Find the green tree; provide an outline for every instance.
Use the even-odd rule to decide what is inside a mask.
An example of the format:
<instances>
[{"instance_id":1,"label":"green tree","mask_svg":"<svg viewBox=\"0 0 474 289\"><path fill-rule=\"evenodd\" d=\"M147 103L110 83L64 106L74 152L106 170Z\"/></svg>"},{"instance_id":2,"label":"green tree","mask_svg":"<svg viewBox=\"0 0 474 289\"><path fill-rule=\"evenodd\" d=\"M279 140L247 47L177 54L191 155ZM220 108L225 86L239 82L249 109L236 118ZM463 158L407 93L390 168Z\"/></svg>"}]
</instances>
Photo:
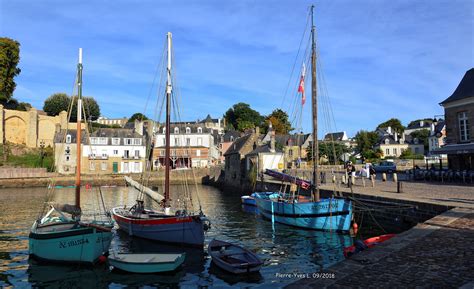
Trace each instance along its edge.
<instances>
[{"instance_id":1,"label":"green tree","mask_svg":"<svg viewBox=\"0 0 474 289\"><path fill-rule=\"evenodd\" d=\"M395 118L392 118L380 124L377 127L377 129L382 128L386 128L390 126L392 130L394 130L400 133L402 133L405 129L406 128L402 125L400 120Z\"/></svg>"},{"instance_id":2,"label":"green tree","mask_svg":"<svg viewBox=\"0 0 474 289\"><path fill-rule=\"evenodd\" d=\"M357 150L362 154L367 151L371 150L373 151L375 145L376 145L379 138L378 133L374 132L362 130L356 133L355 140L357 144Z\"/></svg>"},{"instance_id":3,"label":"green tree","mask_svg":"<svg viewBox=\"0 0 474 289\"><path fill-rule=\"evenodd\" d=\"M429 123L429 124L433 123L433 119L429 118L425 118L423 119L419 119L412 121L408 124L408 127L413 126L420 122L420 121L424 121L424 123Z\"/></svg>"},{"instance_id":4,"label":"green tree","mask_svg":"<svg viewBox=\"0 0 474 289\"><path fill-rule=\"evenodd\" d=\"M335 164L339 163L341 157L344 153L348 153L349 152L349 148L343 144L342 143L332 142L320 142L319 145L319 155L321 156L325 156L329 159L329 164Z\"/></svg>"},{"instance_id":5,"label":"green tree","mask_svg":"<svg viewBox=\"0 0 474 289\"><path fill-rule=\"evenodd\" d=\"M144 120L148 120L148 119L144 114L140 113L135 113L128 119L127 123L128 122L130 123L135 121L136 120L142 121Z\"/></svg>"},{"instance_id":6,"label":"green tree","mask_svg":"<svg viewBox=\"0 0 474 289\"><path fill-rule=\"evenodd\" d=\"M261 126L262 132L265 133L268 131L269 124L271 121L273 129L274 130L276 134L287 134L294 129L291 127L291 123L289 122L287 113L280 109L275 109L272 113L265 118L265 120Z\"/></svg>"},{"instance_id":7,"label":"green tree","mask_svg":"<svg viewBox=\"0 0 474 289\"><path fill-rule=\"evenodd\" d=\"M69 106L70 102L70 98L67 94L63 93L56 93L48 97L44 102L43 111L44 111L50 116L54 116L58 115L62 111L68 111Z\"/></svg>"},{"instance_id":8,"label":"green tree","mask_svg":"<svg viewBox=\"0 0 474 289\"><path fill-rule=\"evenodd\" d=\"M86 119L86 120L91 121L93 121L97 119L100 115L100 108L98 104L94 98L92 97L83 97L82 100L83 106L85 111ZM77 97L73 97L74 102L72 107L70 119L73 123L77 121Z\"/></svg>"},{"instance_id":9,"label":"green tree","mask_svg":"<svg viewBox=\"0 0 474 289\"><path fill-rule=\"evenodd\" d=\"M234 129L242 131L248 128L253 128L261 125L263 121L263 118L260 113L252 109L249 104L243 103L236 103L232 108L228 109L224 115L227 125L229 129Z\"/></svg>"},{"instance_id":10,"label":"green tree","mask_svg":"<svg viewBox=\"0 0 474 289\"><path fill-rule=\"evenodd\" d=\"M14 80L15 76L20 75L21 69L17 67L20 59L19 53L20 51L20 46L19 42L9 38L2 37L0 40L0 102L4 103L10 100L16 87L16 84Z\"/></svg>"},{"instance_id":11,"label":"green tree","mask_svg":"<svg viewBox=\"0 0 474 289\"><path fill-rule=\"evenodd\" d=\"M410 134L411 137L416 138L418 139L420 144L422 143L424 146L425 151L428 151L429 149L429 142L430 130L426 129L422 129L422 130L415 131Z\"/></svg>"}]
</instances>

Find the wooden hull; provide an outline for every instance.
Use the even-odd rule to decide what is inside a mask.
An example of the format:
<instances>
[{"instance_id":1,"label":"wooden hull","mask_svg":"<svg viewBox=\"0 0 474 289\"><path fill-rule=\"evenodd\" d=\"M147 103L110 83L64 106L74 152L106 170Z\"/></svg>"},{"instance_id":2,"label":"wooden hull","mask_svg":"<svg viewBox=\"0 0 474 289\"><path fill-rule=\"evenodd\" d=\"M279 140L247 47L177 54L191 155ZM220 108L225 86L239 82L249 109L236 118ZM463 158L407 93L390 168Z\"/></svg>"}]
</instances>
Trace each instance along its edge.
<instances>
[{"instance_id":1,"label":"wooden hull","mask_svg":"<svg viewBox=\"0 0 474 289\"><path fill-rule=\"evenodd\" d=\"M298 202L292 203L280 201L276 198L270 198L268 193L256 193L256 201L259 212L262 216L275 222L306 229L319 230L331 230L344 232L349 231L352 219L352 204L350 200L344 199L322 199L318 202Z\"/></svg>"},{"instance_id":2,"label":"wooden hull","mask_svg":"<svg viewBox=\"0 0 474 289\"><path fill-rule=\"evenodd\" d=\"M110 264L116 268L125 271L135 273L155 273L175 271L177 269L182 265L185 259L185 253L181 254L125 254L111 255L108 259ZM128 258L129 255L132 258Z\"/></svg>"},{"instance_id":3,"label":"wooden hull","mask_svg":"<svg viewBox=\"0 0 474 289\"><path fill-rule=\"evenodd\" d=\"M36 221L29 235L29 254L34 258L45 261L58 262L68 262L95 263L102 254L108 252L112 238L112 232L101 231L91 227L64 228L62 231L59 224L52 225L58 227L58 230L54 231L41 232L37 227Z\"/></svg>"},{"instance_id":4,"label":"wooden hull","mask_svg":"<svg viewBox=\"0 0 474 289\"><path fill-rule=\"evenodd\" d=\"M122 208L114 208L112 211L113 217L120 229L126 232L130 235L161 242L186 245L198 247L202 247L204 244L204 232L203 221L200 215L184 216L164 216L143 218L139 218L128 216Z\"/></svg>"},{"instance_id":5,"label":"wooden hull","mask_svg":"<svg viewBox=\"0 0 474 289\"><path fill-rule=\"evenodd\" d=\"M249 273L258 272L262 268L263 263L256 254L242 247L226 242L217 240L213 240L209 243L208 250L208 254L212 257L212 261L215 265L228 272L235 274L245 274Z\"/></svg>"}]
</instances>

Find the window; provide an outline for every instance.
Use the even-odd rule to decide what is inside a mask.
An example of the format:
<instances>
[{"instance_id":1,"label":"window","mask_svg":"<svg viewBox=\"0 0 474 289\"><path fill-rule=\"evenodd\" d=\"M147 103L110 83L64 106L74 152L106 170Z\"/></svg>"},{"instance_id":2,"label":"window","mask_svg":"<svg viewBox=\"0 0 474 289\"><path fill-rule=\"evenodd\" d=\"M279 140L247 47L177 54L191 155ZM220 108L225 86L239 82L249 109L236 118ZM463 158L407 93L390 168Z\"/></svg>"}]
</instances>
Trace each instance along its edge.
<instances>
[{"instance_id":1,"label":"window","mask_svg":"<svg viewBox=\"0 0 474 289\"><path fill-rule=\"evenodd\" d=\"M163 127L162 132L164 135L166 132L166 127Z\"/></svg>"},{"instance_id":2,"label":"window","mask_svg":"<svg viewBox=\"0 0 474 289\"><path fill-rule=\"evenodd\" d=\"M291 149L289 149L288 154L291 158L293 155L293 150Z\"/></svg>"},{"instance_id":3,"label":"window","mask_svg":"<svg viewBox=\"0 0 474 289\"><path fill-rule=\"evenodd\" d=\"M390 153L390 151L387 147L386 151L386 155L389 155Z\"/></svg>"},{"instance_id":4,"label":"window","mask_svg":"<svg viewBox=\"0 0 474 289\"><path fill-rule=\"evenodd\" d=\"M124 173L128 173L129 171L129 163L127 162L123 162L123 171Z\"/></svg>"},{"instance_id":5,"label":"window","mask_svg":"<svg viewBox=\"0 0 474 289\"><path fill-rule=\"evenodd\" d=\"M201 150L196 150L196 156L199 157L201 156Z\"/></svg>"},{"instance_id":6,"label":"window","mask_svg":"<svg viewBox=\"0 0 474 289\"><path fill-rule=\"evenodd\" d=\"M397 148L393 148L393 154L396 155L397 155Z\"/></svg>"},{"instance_id":7,"label":"window","mask_svg":"<svg viewBox=\"0 0 474 289\"><path fill-rule=\"evenodd\" d=\"M467 112L459 112L458 115L459 126L460 140L461 142L465 142L470 140L469 121Z\"/></svg>"},{"instance_id":8,"label":"window","mask_svg":"<svg viewBox=\"0 0 474 289\"><path fill-rule=\"evenodd\" d=\"M179 129L180 128L176 127L175 126L174 131L175 134L179 134Z\"/></svg>"},{"instance_id":9,"label":"window","mask_svg":"<svg viewBox=\"0 0 474 289\"><path fill-rule=\"evenodd\" d=\"M94 171L95 169L95 164L92 160L90 163L90 171Z\"/></svg>"},{"instance_id":10,"label":"window","mask_svg":"<svg viewBox=\"0 0 474 289\"><path fill-rule=\"evenodd\" d=\"M120 145L120 138L112 138L112 145Z\"/></svg>"},{"instance_id":11,"label":"window","mask_svg":"<svg viewBox=\"0 0 474 289\"><path fill-rule=\"evenodd\" d=\"M134 162L134 171L136 172L140 172L140 163L138 162Z\"/></svg>"},{"instance_id":12,"label":"window","mask_svg":"<svg viewBox=\"0 0 474 289\"><path fill-rule=\"evenodd\" d=\"M138 158L140 157L140 151L139 150L135 150L135 157Z\"/></svg>"},{"instance_id":13,"label":"window","mask_svg":"<svg viewBox=\"0 0 474 289\"><path fill-rule=\"evenodd\" d=\"M105 158L107 157L107 151L106 150L102 150L101 155L104 159Z\"/></svg>"},{"instance_id":14,"label":"window","mask_svg":"<svg viewBox=\"0 0 474 289\"><path fill-rule=\"evenodd\" d=\"M130 138L125 138L124 141L125 145L132 145L132 139Z\"/></svg>"},{"instance_id":15,"label":"window","mask_svg":"<svg viewBox=\"0 0 474 289\"><path fill-rule=\"evenodd\" d=\"M159 150L160 156L164 156L165 155L165 151L164 150L160 150L160 152Z\"/></svg>"},{"instance_id":16,"label":"window","mask_svg":"<svg viewBox=\"0 0 474 289\"><path fill-rule=\"evenodd\" d=\"M190 138L186 138L186 146L190 146L191 144L191 139Z\"/></svg>"},{"instance_id":17,"label":"window","mask_svg":"<svg viewBox=\"0 0 474 289\"><path fill-rule=\"evenodd\" d=\"M113 150L113 154L115 155L118 155L118 150Z\"/></svg>"},{"instance_id":18,"label":"window","mask_svg":"<svg viewBox=\"0 0 474 289\"><path fill-rule=\"evenodd\" d=\"M202 128L200 127L197 128L197 133L202 133Z\"/></svg>"},{"instance_id":19,"label":"window","mask_svg":"<svg viewBox=\"0 0 474 289\"><path fill-rule=\"evenodd\" d=\"M179 140L179 138L175 138L174 143L175 141L175 146L179 146L180 145Z\"/></svg>"},{"instance_id":20,"label":"window","mask_svg":"<svg viewBox=\"0 0 474 289\"><path fill-rule=\"evenodd\" d=\"M385 139L385 144L387 144L388 145L390 141L388 140L390 139Z\"/></svg>"},{"instance_id":21,"label":"window","mask_svg":"<svg viewBox=\"0 0 474 289\"><path fill-rule=\"evenodd\" d=\"M191 133L191 129L188 127L186 127L185 132L186 130L186 134L190 134Z\"/></svg>"},{"instance_id":22,"label":"window","mask_svg":"<svg viewBox=\"0 0 474 289\"><path fill-rule=\"evenodd\" d=\"M95 138L91 137L90 140L90 144L97 144L97 138Z\"/></svg>"},{"instance_id":23,"label":"window","mask_svg":"<svg viewBox=\"0 0 474 289\"><path fill-rule=\"evenodd\" d=\"M198 138L197 139L197 144L198 146L202 146L202 138L200 137Z\"/></svg>"},{"instance_id":24,"label":"window","mask_svg":"<svg viewBox=\"0 0 474 289\"><path fill-rule=\"evenodd\" d=\"M103 145L107 145L108 144L107 139L107 137L100 137L98 143L99 144Z\"/></svg>"},{"instance_id":25,"label":"window","mask_svg":"<svg viewBox=\"0 0 474 289\"><path fill-rule=\"evenodd\" d=\"M139 138L135 138L134 141L134 145L141 145L141 139Z\"/></svg>"},{"instance_id":26,"label":"window","mask_svg":"<svg viewBox=\"0 0 474 289\"><path fill-rule=\"evenodd\" d=\"M129 158L129 150L125 150L124 153L124 158Z\"/></svg>"},{"instance_id":27,"label":"window","mask_svg":"<svg viewBox=\"0 0 474 289\"><path fill-rule=\"evenodd\" d=\"M69 161L70 160L70 156L66 156L66 161Z\"/></svg>"},{"instance_id":28,"label":"window","mask_svg":"<svg viewBox=\"0 0 474 289\"><path fill-rule=\"evenodd\" d=\"M105 171L106 169L107 171L107 162L101 162L101 170Z\"/></svg>"},{"instance_id":29,"label":"window","mask_svg":"<svg viewBox=\"0 0 474 289\"><path fill-rule=\"evenodd\" d=\"M66 143L71 143L71 136L69 133L66 137Z\"/></svg>"}]
</instances>

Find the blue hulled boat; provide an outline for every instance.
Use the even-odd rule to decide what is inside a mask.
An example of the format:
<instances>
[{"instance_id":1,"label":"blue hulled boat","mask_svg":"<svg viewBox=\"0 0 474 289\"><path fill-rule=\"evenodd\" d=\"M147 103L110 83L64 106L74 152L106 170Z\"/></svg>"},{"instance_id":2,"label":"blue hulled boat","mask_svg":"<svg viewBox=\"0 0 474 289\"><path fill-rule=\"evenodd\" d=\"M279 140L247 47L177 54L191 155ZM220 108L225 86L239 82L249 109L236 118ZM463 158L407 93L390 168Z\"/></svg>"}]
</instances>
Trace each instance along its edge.
<instances>
[{"instance_id":1,"label":"blue hulled boat","mask_svg":"<svg viewBox=\"0 0 474 289\"><path fill-rule=\"evenodd\" d=\"M337 198L321 199L319 189L319 169L318 165L319 159L318 130L318 113L316 78L316 58L315 27L313 23L313 6L311 9L311 19L312 23L311 32L311 85L312 129L313 140L311 149L313 162L312 173L312 181L305 180L280 172L272 170L266 170L264 173L283 182L290 183L290 194L278 193L256 193L255 199L259 212L262 216L275 222L306 229L323 230L349 231L351 224L353 213L352 203L349 199ZM305 93L305 60L299 82L298 92L301 93L301 106L302 108L306 100ZM309 190L311 193L311 197L305 197L299 194L298 186L304 190Z\"/></svg>"},{"instance_id":2,"label":"blue hulled boat","mask_svg":"<svg viewBox=\"0 0 474 289\"><path fill-rule=\"evenodd\" d=\"M274 196L279 193L270 195L267 193L256 193L256 202L259 212L262 216L275 222L306 229L323 230L350 231L352 216L352 204L350 200L335 198L325 199L321 199L317 202L312 202L308 200L302 200L290 202Z\"/></svg>"},{"instance_id":3,"label":"blue hulled boat","mask_svg":"<svg viewBox=\"0 0 474 289\"><path fill-rule=\"evenodd\" d=\"M80 205L81 175L81 143L82 101L82 48L79 51L79 60L77 74L77 85L78 89L77 102L77 119L76 142L77 162L76 171L75 194L75 205L69 205L49 204L50 209L45 215L37 219L32 226L29 236L29 254L33 257L42 260L60 262L72 262L95 263L99 257L109 250L112 234L113 221L108 216L102 221L95 220L89 221L81 220L82 213ZM56 187L50 186L50 190Z\"/></svg>"}]
</instances>

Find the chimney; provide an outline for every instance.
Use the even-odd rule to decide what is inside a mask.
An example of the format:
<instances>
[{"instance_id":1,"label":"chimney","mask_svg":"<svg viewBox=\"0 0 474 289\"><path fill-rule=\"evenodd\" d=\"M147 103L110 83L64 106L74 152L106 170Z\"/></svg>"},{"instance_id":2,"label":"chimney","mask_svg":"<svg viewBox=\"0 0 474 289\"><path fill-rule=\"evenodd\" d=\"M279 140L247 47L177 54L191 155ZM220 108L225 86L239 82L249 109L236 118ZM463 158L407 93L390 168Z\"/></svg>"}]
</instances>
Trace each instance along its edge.
<instances>
[{"instance_id":1,"label":"chimney","mask_svg":"<svg viewBox=\"0 0 474 289\"><path fill-rule=\"evenodd\" d=\"M403 144L405 141L405 134L404 131L401 135L400 142L400 144Z\"/></svg>"},{"instance_id":2,"label":"chimney","mask_svg":"<svg viewBox=\"0 0 474 289\"><path fill-rule=\"evenodd\" d=\"M398 134L395 130L394 135L394 139L396 143L398 140Z\"/></svg>"},{"instance_id":3,"label":"chimney","mask_svg":"<svg viewBox=\"0 0 474 289\"><path fill-rule=\"evenodd\" d=\"M431 135L434 135L435 129L435 123L431 123L430 132L431 130Z\"/></svg>"},{"instance_id":4,"label":"chimney","mask_svg":"<svg viewBox=\"0 0 474 289\"><path fill-rule=\"evenodd\" d=\"M143 122L141 122L137 120L135 120L134 123L134 132L138 133L139 135L143 135Z\"/></svg>"},{"instance_id":5,"label":"chimney","mask_svg":"<svg viewBox=\"0 0 474 289\"><path fill-rule=\"evenodd\" d=\"M275 133L273 130L269 133L271 133L270 148L270 152L275 153Z\"/></svg>"},{"instance_id":6,"label":"chimney","mask_svg":"<svg viewBox=\"0 0 474 289\"><path fill-rule=\"evenodd\" d=\"M424 123L424 121L422 119L420 122L420 127L423 127Z\"/></svg>"},{"instance_id":7,"label":"chimney","mask_svg":"<svg viewBox=\"0 0 474 289\"><path fill-rule=\"evenodd\" d=\"M392 133L392 130L390 126L388 126L386 130L389 135L393 134Z\"/></svg>"}]
</instances>

